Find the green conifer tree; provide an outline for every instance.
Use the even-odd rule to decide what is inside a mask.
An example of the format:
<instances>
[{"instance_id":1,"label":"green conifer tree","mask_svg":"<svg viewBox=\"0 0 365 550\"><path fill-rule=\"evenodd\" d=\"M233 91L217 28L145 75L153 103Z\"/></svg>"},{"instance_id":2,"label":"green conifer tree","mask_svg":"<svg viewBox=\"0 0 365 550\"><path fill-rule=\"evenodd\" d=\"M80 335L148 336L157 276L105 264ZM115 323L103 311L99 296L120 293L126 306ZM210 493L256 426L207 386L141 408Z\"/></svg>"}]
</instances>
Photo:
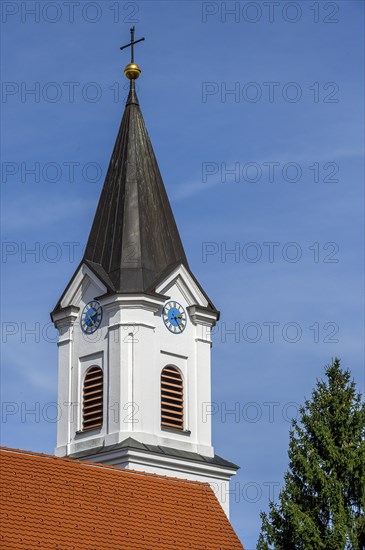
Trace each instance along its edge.
<instances>
[{"instance_id":1,"label":"green conifer tree","mask_svg":"<svg viewBox=\"0 0 365 550\"><path fill-rule=\"evenodd\" d=\"M327 380L317 382L311 400L306 400L304 406L300 408L298 420L292 422L289 447L289 469L285 476L285 484L279 495L278 503L270 502L268 514L261 513L262 527L257 546L257 550L365 550L365 405L348 370L342 370L339 359L335 359L325 370Z\"/></svg>"}]
</instances>

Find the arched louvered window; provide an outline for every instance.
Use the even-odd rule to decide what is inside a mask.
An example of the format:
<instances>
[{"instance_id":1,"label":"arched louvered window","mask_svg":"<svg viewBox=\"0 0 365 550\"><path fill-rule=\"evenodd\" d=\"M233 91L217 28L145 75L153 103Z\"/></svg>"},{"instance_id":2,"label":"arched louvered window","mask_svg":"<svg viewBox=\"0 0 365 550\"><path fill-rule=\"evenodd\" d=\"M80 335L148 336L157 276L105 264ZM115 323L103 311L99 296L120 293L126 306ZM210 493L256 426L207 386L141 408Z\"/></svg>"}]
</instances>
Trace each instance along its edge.
<instances>
[{"instance_id":1,"label":"arched louvered window","mask_svg":"<svg viewBox=\"0 0 365 550\"><path fill-rule=\"evenodd\" d=\"M183 380L180 372L176 367L168 366L162 370L161 377L161 425L172 428L183 430L184 428L184 414L183 391Z\"/></svg>"},{"instance_id":2,"label":"arched louvered window","mask_svg":"<svg viewBox=\"0 0 365 550\"><path fill-rule=\"evenodd\" d=\"M83 427L83 431L101 427L103 422L103 372L101 368L94 365L93 367L89 368L85 375L83 389L83 409L82 413Z\"/></svg>"}]
</instances>

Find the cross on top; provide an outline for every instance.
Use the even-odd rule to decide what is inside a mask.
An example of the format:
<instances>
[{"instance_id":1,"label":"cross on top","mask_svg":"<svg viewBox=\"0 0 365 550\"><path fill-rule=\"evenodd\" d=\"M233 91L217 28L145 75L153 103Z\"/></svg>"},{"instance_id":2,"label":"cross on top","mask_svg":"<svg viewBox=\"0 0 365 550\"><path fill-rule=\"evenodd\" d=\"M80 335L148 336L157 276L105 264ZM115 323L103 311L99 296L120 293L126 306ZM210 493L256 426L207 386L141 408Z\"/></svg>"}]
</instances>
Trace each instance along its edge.
<instances>
[{"instance_id":1,"label":"cross on top","mask_svg":"<svg viewBox=\"0 0 365 550\"><path fill-rule=\"evenodd\" d=\"M145 38L144 37L135 41L134 38L135 28L133 25L130 30L131 36L131 42L119 48L122 50L128 47L131 47L131 63L134 63L134 44L136 44L140 42L145 40Z\"/></svg>"}]
</instances>

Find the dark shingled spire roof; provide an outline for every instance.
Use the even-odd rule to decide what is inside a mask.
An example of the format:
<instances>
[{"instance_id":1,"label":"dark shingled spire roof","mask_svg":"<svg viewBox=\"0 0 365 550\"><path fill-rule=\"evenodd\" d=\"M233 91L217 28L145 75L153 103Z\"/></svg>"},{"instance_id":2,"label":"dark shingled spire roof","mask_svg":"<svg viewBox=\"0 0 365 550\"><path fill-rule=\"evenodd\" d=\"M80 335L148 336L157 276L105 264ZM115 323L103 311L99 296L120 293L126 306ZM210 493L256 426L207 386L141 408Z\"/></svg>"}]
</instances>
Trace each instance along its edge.
<instances>
[{"instance_id":1,"label":"dark shingled spire roof","mask_svg":"<svg viewBox=\"0 0 365 550\"><path fill-rule=\"evenodd\" d=\"M131 87L104 184L84 255L84 261L92 267L109 289L118 292L145 292L151 290L167 269L181 263L189 269L187 260L145 124L140 108L133 81Z\"/></svg>"},{"instance_id":2,"label":"dark shingled spire roof","mask_svg":"<svg viewBox=\"0 0 365 550\"><path fill-rule=\"evenodd\" d=\"M144 122L135 90L135 82L131 80L130 91L92 226L83 259L53 311L61 309L61 302L82 264L86 264L106 286L108 294L119 293L155 293L157 285L178 265L183 264L195 282L207 301L209 310L219 313L190 269L153 150Z\"/></svg>"}]
</instances>

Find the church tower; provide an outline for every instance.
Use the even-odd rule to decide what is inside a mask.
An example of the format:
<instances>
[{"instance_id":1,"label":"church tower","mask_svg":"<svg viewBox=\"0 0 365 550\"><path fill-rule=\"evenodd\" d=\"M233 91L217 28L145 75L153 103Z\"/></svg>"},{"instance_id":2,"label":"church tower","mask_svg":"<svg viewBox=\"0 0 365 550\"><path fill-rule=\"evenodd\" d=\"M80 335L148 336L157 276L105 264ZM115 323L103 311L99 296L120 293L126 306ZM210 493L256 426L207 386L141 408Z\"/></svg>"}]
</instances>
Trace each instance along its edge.
<instances>
[{"instance_id":1,"label":"church tower","mask_svg":"<svg viewBox=\"0 0 365 550\"><path fill-rule=\"evenodd\" d=\"M130 91L83 258L51 315L59 334L59 359L58 400L61 413L58 426L56 455L109 464L127 468L210 483L227 514L229 510L229 480L239 467L214 454L211 437L211 330L219 318L219 313L191 271L189 266L143 118L135 89L135 81L141 71L134 61L134 28L131 40L132 58L124 73L130 80Z\"/></svg>"}]
</instances>

